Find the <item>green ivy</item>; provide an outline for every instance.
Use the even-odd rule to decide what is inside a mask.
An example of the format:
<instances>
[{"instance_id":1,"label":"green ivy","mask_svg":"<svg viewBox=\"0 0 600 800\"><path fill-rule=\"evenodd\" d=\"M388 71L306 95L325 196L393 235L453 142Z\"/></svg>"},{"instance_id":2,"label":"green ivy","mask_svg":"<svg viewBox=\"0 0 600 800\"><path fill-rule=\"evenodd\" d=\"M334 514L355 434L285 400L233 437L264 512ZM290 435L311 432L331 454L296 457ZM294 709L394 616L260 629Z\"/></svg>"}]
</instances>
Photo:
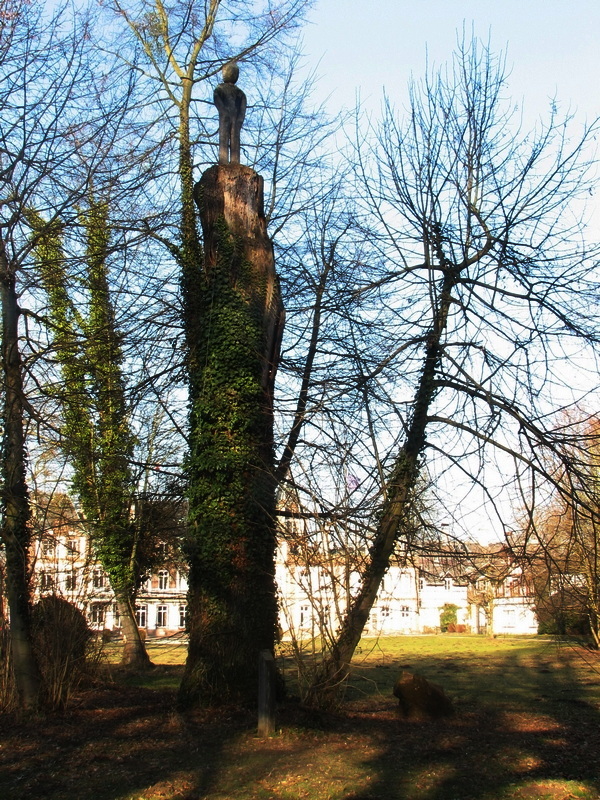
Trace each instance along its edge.
<instances>
[{"instance_id":1,"label":"green ivy","mask_svg":"<svg viewBox=\"0 0 600 800\"><path fill-rule=\"evenodd\" d=\"M61 385L53 390L62 408L61 442L73 469L73 486L90 526L96 552L111 581L115 593L122 597L134 597L139 572L136 562L136 530L129 513L133 482L129 465L134 445L128 419L123 376L121 339L116 325L108 281L108 260L110 233L107 204L90 197L88 208L80 213L80 221L85 231L86 240L84 288L88 303L87 317L77 310L69 293L69 286L73 284L63 246L63 228L58 221L48 223L34 211L29 212L28 220L33 232L36 261L48 300L48 318L61 374Z\"/></svg>"},{"instance_id":2,"label":"green ivy","mask_svg":"<svg viewBox=\"0 0 600 800\"><path fill-rule=\"evenodd\" d=\"M192 614L190 667L182 689L189 695L196 693L203 702L255 695L257 650L273 647L276 619L273 576L274 532L274 493L271 419L261 384L261 358L265 345L262 313L252 298L257 297L250 267L243 259L241 250L222 219L217 222L218 259L198 280L196 300L200 319L188 319L190 394L190 444L186 467L188 484L190 536L187 551L190 564L190 602L201 612Z\"/></svg>"},{"instance_id":3,"label":"green ivy","mask_svg":"<svg viewBox=\"0 0 600 800\"><path fill-rule=\"evenodd\" d=\"M446 603L440 611L440 627L442 632L446 632L449 626L455 626L457 623L457 615L458 605Z\"/></svg>"}]
</instances>

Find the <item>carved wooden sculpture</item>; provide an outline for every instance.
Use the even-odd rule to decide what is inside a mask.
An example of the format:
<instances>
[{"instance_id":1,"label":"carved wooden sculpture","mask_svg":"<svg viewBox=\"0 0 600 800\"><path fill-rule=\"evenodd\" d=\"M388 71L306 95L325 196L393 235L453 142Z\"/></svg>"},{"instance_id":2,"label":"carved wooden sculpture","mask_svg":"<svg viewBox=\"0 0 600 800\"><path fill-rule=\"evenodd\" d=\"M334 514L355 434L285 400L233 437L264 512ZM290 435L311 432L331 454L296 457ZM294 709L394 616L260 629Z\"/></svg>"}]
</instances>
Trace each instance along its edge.
<instances>
[{"instance_id":1,"label":"carved wooden sculpture","mask_svg":"<svg viewBox=\"0 0 600 800\"><path fill-rule=\"evenodd\" d=\"M239 75L239 69L235 63L229 63L222 68L223 83L219 84L214 91L214 102L219 112L219 164L240 164L240 132L245 116L247 100L244 92L235 85Z\"/></svg>"}]
</instances>

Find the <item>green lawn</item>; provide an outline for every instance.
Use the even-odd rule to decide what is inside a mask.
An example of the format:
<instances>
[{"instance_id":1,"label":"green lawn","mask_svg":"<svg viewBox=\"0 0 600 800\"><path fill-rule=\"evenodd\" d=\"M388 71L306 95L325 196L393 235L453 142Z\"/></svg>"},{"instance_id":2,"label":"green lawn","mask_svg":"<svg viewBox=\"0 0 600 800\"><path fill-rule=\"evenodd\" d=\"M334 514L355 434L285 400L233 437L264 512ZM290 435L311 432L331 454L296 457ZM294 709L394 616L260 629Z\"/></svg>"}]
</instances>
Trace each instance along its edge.
<instances>
[{"instance_id":1,"label":"green lawn","mask_svg":"<svg viewBox=\"0 0 600 800\"><path fill-rule=\"evenodd\" d=\"M578 643L558 642L549 637L497 638L443 634L439 636L399 637L380 640L363 640L354 660L354 675L349 695L381 693L386 696L401 669L421 673L434 682L443 686L459 705L472 704L499 707L529 707L541 698L554 699L577 698L600 704L600 689L597 671L600 667L597 654L580 647Z\"/></svg>"},{"instance_id":2,"label":"green lawn","mask_svg":"<svg viewBox=\"0 0 600 800\"><path fill-rule=\"evenodd\" d=\"M390 700L393 684L402 671L417 672L443 687L459 707L530 708L533 704L545 701L600 704L600 664L597 654L580 646L579 642L567 640L562 642L552 637L496 637L444 634L427 636L407 636L363 639L355 655L351 680L346 692L346 699L356 704L376 698ZM147 642L149 656L158 669L148 674L126 675L121 679L132 685L150 688L177 688L187 652L185 642L161 640ZM297 667L284 644L279 660L289 693L293 696L297 693ZM120 646L113 644L107 648L107 659L112 664L118 664Z\"/></svg>"}]
</instances>

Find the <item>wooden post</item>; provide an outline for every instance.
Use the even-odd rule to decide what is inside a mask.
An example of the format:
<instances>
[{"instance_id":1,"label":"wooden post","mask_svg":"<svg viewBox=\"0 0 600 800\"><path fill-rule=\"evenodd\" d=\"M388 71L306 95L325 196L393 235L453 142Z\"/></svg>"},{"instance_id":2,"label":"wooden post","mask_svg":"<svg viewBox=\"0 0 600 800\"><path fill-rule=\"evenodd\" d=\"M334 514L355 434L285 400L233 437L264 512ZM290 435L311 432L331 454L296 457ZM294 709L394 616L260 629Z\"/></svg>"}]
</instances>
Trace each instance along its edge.
<instances>
[{"instance_id":1,"label":"wooden post","mask_svg":"<svg viewBox=\"0 0 600 800\"><path fill-rule=\"evenodd\" d=\"M258 699L258 735L262 737L267 737L273 734L275 729L275 701L276 681L275 664L273 656L269 650L262 650L259 655L259 676Z\"/></svg>"}]
</instances>

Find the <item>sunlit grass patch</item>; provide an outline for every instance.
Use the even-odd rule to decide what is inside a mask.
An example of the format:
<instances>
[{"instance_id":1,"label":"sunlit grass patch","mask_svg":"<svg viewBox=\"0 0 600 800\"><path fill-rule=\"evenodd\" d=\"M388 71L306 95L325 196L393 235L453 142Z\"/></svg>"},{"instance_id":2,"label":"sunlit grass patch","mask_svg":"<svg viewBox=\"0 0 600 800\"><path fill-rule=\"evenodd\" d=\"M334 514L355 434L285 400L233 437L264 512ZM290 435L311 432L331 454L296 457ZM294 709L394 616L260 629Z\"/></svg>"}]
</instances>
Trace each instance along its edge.
<instances>
[{"instance_id":1,"label":"sunlit grass patch","mask_svg":"<svg viewBox=\"0 0 600 800\"><path fill-rule=\"evenodd\" d=\"M146 641L146 649L151 660L154 664L167 665L171 665L184 664L187 656L187 640L181 638L173 639L166 638L164 639L150 640ZM103 651L107 662L111 664L118 664L121 658L123 647L123 643L117 640L109 642L103 645Z\"/></svg>"},{"instance_id":2,"label":"sunlit grass patch","mask_svg":"<svg viewBox=\"0 0 600 800\"><path fill-rule=\"evenodd\" d=\"M577 799L586 800L598 800L598 789L588 784L575 781L549 780L532 780L506 787L501 794L493 793L487 794L480 800L573 800Z\"/></svg>"}]
</instances>

